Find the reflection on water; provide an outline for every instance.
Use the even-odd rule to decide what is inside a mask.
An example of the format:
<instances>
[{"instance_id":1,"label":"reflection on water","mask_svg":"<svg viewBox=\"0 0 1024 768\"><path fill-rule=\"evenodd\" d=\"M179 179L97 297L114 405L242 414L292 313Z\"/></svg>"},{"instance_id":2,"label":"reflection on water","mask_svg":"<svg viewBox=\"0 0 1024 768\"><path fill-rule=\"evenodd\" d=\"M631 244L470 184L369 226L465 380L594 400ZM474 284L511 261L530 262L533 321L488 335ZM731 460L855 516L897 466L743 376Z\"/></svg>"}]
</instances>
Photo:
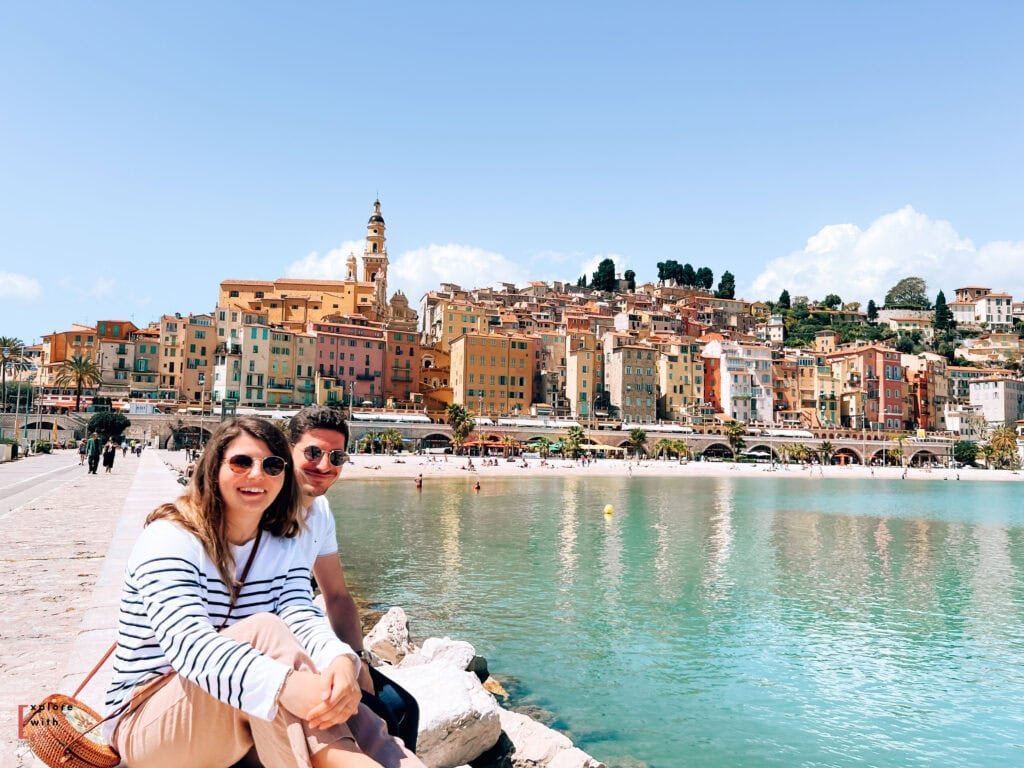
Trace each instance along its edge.
<instances>
[{"instance_id":1,"label":"reflection on water","mask_svg":"<svg viewBox=\"0 0 1024 768\"><path fill-rule=\"evenodd\" d=\"M525 702L555 712L581 746L612 765L791 766L1024 765L1024 517L1011 484L919 482L849 482L806 478L621 479L595 478L488 480L478 495L465 482L430 480L419 495L409 482L343 482L333 497L342 554L352 587L366 598L407 607L415 636L442 633L469 639L499 672L518 678ZM609 502L616 508L610 519L602 511Z\"/></svg>"}]
</instances>

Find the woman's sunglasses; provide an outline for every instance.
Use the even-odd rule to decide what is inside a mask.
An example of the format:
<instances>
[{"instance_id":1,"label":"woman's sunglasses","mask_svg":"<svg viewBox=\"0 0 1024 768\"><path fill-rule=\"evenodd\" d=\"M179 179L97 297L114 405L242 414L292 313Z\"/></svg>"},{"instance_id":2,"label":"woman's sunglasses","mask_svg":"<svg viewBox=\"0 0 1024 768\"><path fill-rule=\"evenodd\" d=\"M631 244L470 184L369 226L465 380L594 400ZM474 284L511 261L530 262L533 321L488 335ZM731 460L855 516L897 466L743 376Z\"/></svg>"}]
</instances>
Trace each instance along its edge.
<instances>
[{"instance_id":1,"label":"woman's sunglasses","mask_svg":"<svg viewBox=\"0 0 1024 768\"><path fill-rule=\"evenodd\" d=\"M260 463L262 471L265 475L273 477L279 475L285 470L287 463L284 459L278 456L268 456L260 460L244 454L235 454L227 459L227 464L232 471L237 474L249 473L254 463Z\"/></svg>"},{"instance_id":2,"label":"woman's sunglasses","mask_svg":"<svg viewBox=\"0 0 1024 768\"><path fill-rule=\"evenodd\" d=\"M336 467L340 467L350 459L348 455L343 449L334 449L329 452L329 460L330 464ZM307 461L319 463L325 452L324 450L317 446L312 445L307 447L303 450L303 454Z\"/></svg>"}]
</instances>

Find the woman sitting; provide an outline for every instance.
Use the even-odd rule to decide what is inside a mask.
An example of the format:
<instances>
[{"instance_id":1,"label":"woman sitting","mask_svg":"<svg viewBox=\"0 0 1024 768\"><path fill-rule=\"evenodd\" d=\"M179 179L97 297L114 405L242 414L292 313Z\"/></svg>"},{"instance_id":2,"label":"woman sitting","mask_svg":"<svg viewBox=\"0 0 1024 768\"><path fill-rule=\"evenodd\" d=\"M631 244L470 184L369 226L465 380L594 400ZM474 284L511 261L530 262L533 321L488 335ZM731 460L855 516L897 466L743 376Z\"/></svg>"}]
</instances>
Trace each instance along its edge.
<instances>
[{"instance_id":1,"label":"woman sitting","mask_svg":"<svg viewBox=\"0 0 1024 768\"><path fill-rule=\"evenodd\" d=\"M121 598L118 644L107 704L120 715L107 723L107 733L128 768L203 766L225 768L245 756L254 745L263 766L362 768L424 765L386 732L385 723L361 704L357 676L359 660L350 647L336 638L322 613L312 602L309 571L311 536L298 535L303 525L298 486L288 462L289 448L282 431L265 420L247 417L225 422L212 437L199 462L187 494L153 511L129 559Z\"/></svg>"}]
</instances>

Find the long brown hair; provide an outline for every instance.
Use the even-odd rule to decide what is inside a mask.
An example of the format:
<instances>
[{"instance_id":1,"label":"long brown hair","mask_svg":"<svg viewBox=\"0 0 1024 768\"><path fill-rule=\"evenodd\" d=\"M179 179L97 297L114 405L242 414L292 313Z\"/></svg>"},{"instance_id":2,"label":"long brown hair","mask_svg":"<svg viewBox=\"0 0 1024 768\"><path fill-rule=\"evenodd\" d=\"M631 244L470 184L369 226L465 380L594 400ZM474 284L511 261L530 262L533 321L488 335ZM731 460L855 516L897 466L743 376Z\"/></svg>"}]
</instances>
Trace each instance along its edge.
<instances>
[{"instance_id":1,"label":"long brown hair","mask_svg":"<svg viewBox=\"0 0 1024 768\"><path fill-rule=\"evenodd\" d=\"M224 502L218 484L218 476L228 445L243 433L265 443L272 453L286 460L283 488L261 517L259 527L271 535L290 538L298 533L303 521L300 491L290 459L288 442L283 432L269 421L255 417L243 416L223 422L210 438L199 461L187 492L172 503L161 505L148 516L146 524L163 518L176 523L198 537L208 555L215 564L224 583L233 596L237 587L234 575L235 565L229 546Z\"/></svg>"}]
</instances>

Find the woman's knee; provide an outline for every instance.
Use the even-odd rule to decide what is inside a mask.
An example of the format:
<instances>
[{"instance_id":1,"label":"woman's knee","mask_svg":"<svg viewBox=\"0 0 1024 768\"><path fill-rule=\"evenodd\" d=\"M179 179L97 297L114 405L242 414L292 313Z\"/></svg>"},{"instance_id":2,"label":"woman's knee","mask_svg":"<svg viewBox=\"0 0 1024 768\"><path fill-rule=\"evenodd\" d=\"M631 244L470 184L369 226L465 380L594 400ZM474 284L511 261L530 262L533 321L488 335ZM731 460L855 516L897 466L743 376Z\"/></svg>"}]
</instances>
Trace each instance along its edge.
<instances>
[{"instance_id":1,"label":"woman's knee","mask_svg":"<svg viewBox=\"0 0 1024 768\"><path fill-rule=\"evenodd\" d=\"M259 613L242 619L223 630L223 634L236 640L248 643L258 650L276 659L297 667L309 661L308 655L285 622L277 615L269 613Z\"/></svg>"}]
</instances>

